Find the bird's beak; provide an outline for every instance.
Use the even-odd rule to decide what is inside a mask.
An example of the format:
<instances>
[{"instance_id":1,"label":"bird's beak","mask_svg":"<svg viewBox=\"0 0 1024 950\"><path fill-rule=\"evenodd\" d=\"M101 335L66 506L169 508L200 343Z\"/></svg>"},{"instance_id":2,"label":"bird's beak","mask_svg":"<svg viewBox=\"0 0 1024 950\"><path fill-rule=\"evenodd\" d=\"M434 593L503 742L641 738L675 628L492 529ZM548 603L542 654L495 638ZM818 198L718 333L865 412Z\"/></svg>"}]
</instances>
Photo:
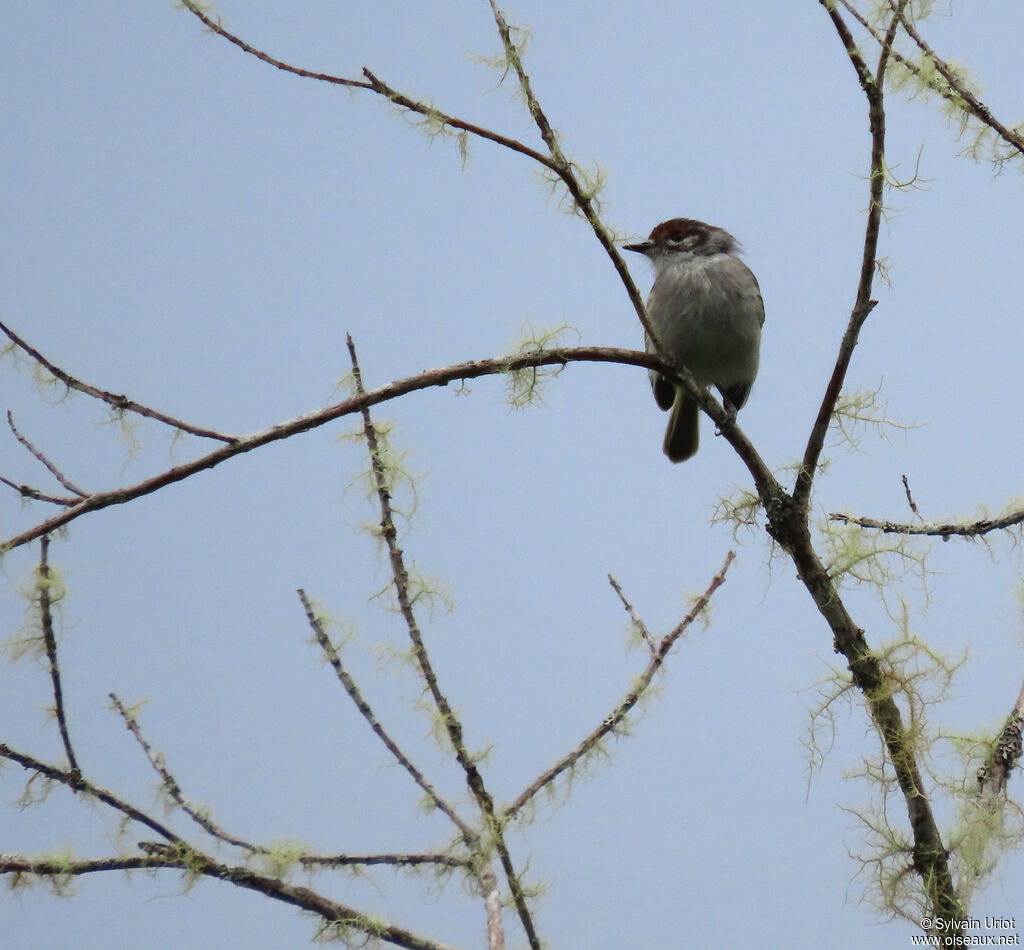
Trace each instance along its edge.
<instances>
[{"instance_id":1,"label":"bird's beak","mask_svg":"<svg viewBox=\"0 0 1024 950\"><path fill-rule=\"evenodd\" d=\"M624 245L623 250L645 254L651 248L651 241L646 241L636 244Z\"/></svg>"}]
</instances>

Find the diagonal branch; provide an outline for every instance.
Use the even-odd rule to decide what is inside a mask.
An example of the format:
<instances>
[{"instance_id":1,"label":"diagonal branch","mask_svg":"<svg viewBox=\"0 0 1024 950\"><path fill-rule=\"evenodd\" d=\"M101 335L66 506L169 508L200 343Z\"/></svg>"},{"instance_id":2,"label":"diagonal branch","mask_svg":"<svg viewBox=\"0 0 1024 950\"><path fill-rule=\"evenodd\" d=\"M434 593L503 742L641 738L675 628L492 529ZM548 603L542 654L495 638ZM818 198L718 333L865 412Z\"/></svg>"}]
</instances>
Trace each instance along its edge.
<instances>
[{"instance_id":1,"label":"diagonal branch","mask_svg":"<svg viewBox=\"0 0 1024 950\"><path fill-rule=\"evenodd\" d=\"M182 0L182 5L199 19L212 32L222 37L247 53L279 70L298 76L355 89L363 89L381 95L394 105L449 127L489 141L524 155L554 170L554 163L545 155L516 140L445 113L424 102L418 101L395 91L367 68L362 69L365 80L351 79L305 69L288 64L250 45L204 13L193 0Z\"/></svg>"},{"instance_id":2,"label":"diagonal branch","mask_svg":"<svg viewBox=\"0 0 1024 950\"><path fill-rule=\"evenodd\" d=\"M8 426L18 442L24 446L57 480L63 487L80 497L84 497L88 494L76 487L41 450L37 449L28 439L19 432L15 424L12 412L8 409L7 414Z\"/></svg>"},{"instance_id":3,"label":"diagonal branch","mask_svg":"<svg viewBox=\"0 0 1024 950\"><path fill-rule=\"evenodd\" d=\"M905 3L899 3L889 0L889 4L899 23L925 56L933 62L937 70L953 92L955 98L961 101L975 118L995 131L1008 145L1024 155L1024 136L1014 130L1009 129L996 120L990 111L961 80L948 63L938 56L926 41L921 37L913 23L905 14Z\"/></svg>"},{"instance_id":4,"label":"diagonal branch","mask_svg":"<svg viewBox=\"0 0 1024 950\"><path fill-rule=\"evenodd\" d=\"M233 441L191 461L175 467L130 486L92 494L58 514L15 536L0 541L0 553L14 549L55 530L91 512L126 503L219 465L225 461L263 446L316 428L379 403L394 399L415 391L448 384L456 380L465 380L541 366L562 366L575 361L617 363L655 369L671 374L675 372L672 365L657 355L610 347L577 347L552 349L465 362L400 379L372 391L359 393L339 403L309 413ZM756 458L753 448L739 429L733 427L724 433L734 447L745 446L748 454ZM718 405L712 397L705 394L704 404ZM718 419L725 421L725 412L718 406ZM770 476L758 457L762 470Z\"/></svg>"},{"instance_id":5,"label":"diagonal branch","mask_svg":"<svg viewBox=\"0 0 1024 950\"><path fill-rule=\"evenodd\" d=\"M219 18L215 20L206 14L195 0L182 0L181 5L195 16L212 32L226 39L248 54L282 71L302 77L355 88L371 88L370 84L356 80L342 78L328 74L308 70L292 66L250 45L236 35L225 29Z\"/></svg>"},{"instance_id":6,"label":"diagonal branch","mask_svg":"<svg viewBox=\"0 0 1024 950\"><path fill-rule=\"evenodd\" d=\"M608 580L630 618L634 631L640 635L653 654L658 648L649 630L641 617L632 604L626 597L619 582L609 573Z\"/></svg>"},{"instance_id":7,"label":"diagonal branch","mask_svg":"<svg viewBox=\"0 0 1024 950\"><path fill-rule=\"evenodd\" d=\"M372 472L381 511L381 529L388 553L399 610L404 620L418 667L436 708L457 760L464 773L467 784L486 822L490 838L502 864L520 920L533 950L540 950L540 942L504 837L503 824L498 818L493 799L465 742L462 724L441 687L431 661L413 608L414 598L409 587L409 576L394 520L388 478L376 431L368 407L362 410L364 434L371 459ZM353 340L349 334L347 340L357 395L364 392L361 373ZM500 926L500 920L491 919L492 902L488 901L489 927L493 923ZM493 910L500 915L500 907L494 902ZM486 863L481 855L481 867Z\"/></svg>"},{"instance_id":8,"label":"diagonal branch","mask_svg":"<svg viewBox=\"0 0 1024 950\"><path fill-rule=\"evenodd\" d=\"M176 846L184 846L185 842L169 828L115 795L106 789L83 778L79 773L51 766L31 756L17 751L4 743L0 743L0 757L16 763L44 778L66 786L74 791L80 792L114 809L130 819L148 827L157 834Z\"/></svg>"},{"instance_id":9,"label":"diagonal branch","mask_svg":"<svg viewBox=\"0 0 1024 950\"><path fill-rule=\"evenodd\" d=\"M446 815L459 830L465 843L472 849L479 850L479 837L456 811L437 791L394 741L383 727L356 684L341 662L340 656L327 635L320 617L315 612L304 590L299 589L298 594L303 605L307 619L318 643L334 669L339 680L363 717L391 754L429 798L436 808Z\"/></svg>"},{"instance_id":10,"label":"diagonal branch","mask_svg":"<svg viewBox=\"0 0 1024 950\"><path fill-rule=\"evenodd\" d=\"M705 591L694 603L689 612L671 632L660 639L654 647L647 665L634 686L608 716L575 748L539 776L508 806L503 811L503 819L514 819L529 801L594 749L603 738L615 730L649 687L654 677L662 667L670 650L686 630L706 608L713 594L725 581L727 572L735 557L735 553L730 550L722 566ZM622 600L626 603L617 584L612 583ZM633 616L632 607L626 606Z\"/></svg>"},{"instance_id":11,"label":"diagonal branch","mask_svg":"<svg viewBox=\"0 0 1024 950\"><path fill-rule=\"evenodd\" d=\"M991 111L962 80L951 66L935 53L934 49L922 38L911 20L890 0L890 7L897 13L901 26L921 51L934 65L942 81L931 75L925 76L921 67L894 48L891 52L892 58L944 99L956 105L990 128L1009 146L1024 156L1024 137L1017 131L1007 127L994 117ZM847 10L880 45L884 40L883 35L861 14L850 0L838 0Z\"/></svg>"},{"instance_id":12,"label":"diagonal branch","mask_svg":"<svg viewBox=\"0 0 1024 950\"><path fill-rule=\"evenodd\" d=\"M25 499L40 501L64 507L71 507L80 503L81 497L63 498L47 494L26 484L20 485L9 479L0 475L0 483L8 486Z\"/></svg>"},{"instance_id":13,"label":"diagonal branch","mask_svg":"<svg viewBox=\"0 0 1024 950\"><path fill-rule=\"evenodd\" d=\"M180 785L164 764L161 756L154 752L150 744L143 734L137 720L126 708L114 693L110 693L109 698L128 729L142 749L154 770L160 776L162 784L169 795L191 819L212 837L252 853L268 854L270 849L252 844L229 834L222 829L208 817L196 809L185 797Z\"/></svg>"},{"instance_id":14,"label":"diagonal branch","mask_svg":"<svg viewBox=\"0 0 1024 950\"><path fill-rule=\"evenodd\" d=\"M213 430L199 427L147 407L130 399L126 396L112 393L93 386L80 380L54 364L4 324L0 321L0 329L12 342L35 362L70 389L88 395L105 403L116 412L131 412L160 422L186 433L227 443L233 442L235 437L217 432Z\"/></svg>"},{"instance_id":15,"label":"diagonal branch","mask_svg":"<svg viewBox=\"0 0 1024 950\"><path fill-rule=\"evenodd\" d=\"M554 171L564 184L581 216L589 223L597 239L605 251L623 284L640 322L656 350L662 351L659 338L649 321L644 303L623 259L598 213L592 191L587 189L578 178L573 164L563 152L557 135L533 91L530 79L524 67L520 50L512 39L510 28L495 0L488 0L509 63L515 71L530 114L549 152L551 160L542 162Z\"/></svg>"},{"instance_id":16,"label":"diagonal branch","mask_svg":"<svg viewBox=\"0 0 1024 950\"><path fill-rule=\"evenodd\" d=\"M305 887L289 885L279 878L260 874L247 867L220 863L191 850L183 859L180 866L190 871L256 892L315 914L324 921L323 933L334 936L352 931L409 950L454 950L449 945L419 936L408 930L362 913L344 904L329 899ZM157 853L166 854L172 850L161 845Z\"/></svg>"},{"instance_id":17,"label":"diagonal branch","mask_svg":"<svg viewBox=\"0 0 1024 950\"><path fill-rule=\"evenodd\" d=\"M248 54L277 69L291 74L353 89L364 89L382 96L395 105L440 125L486 140L520 154L549 169L564 183L581 215L587 220L611 261L623 284L640 321L653 342L658 338L649 325L643 301L622 258L614 244L613 239L596 212L592 195L578 179L573 165L562 152L554 132L529 86L529 78L523 69L519 52L511 38L509 28L497 6L491 1L492 11L510 63L514 66L531 113L549 150L548 156L515 139L441 111L428 103L413 99L393 89L366 67L362 69L364 80L346 78L293 66L250 45L201 10L195 0L182 0L182 5L202 22L212 32L224 38Z\"/></svg>"}]
</instances>

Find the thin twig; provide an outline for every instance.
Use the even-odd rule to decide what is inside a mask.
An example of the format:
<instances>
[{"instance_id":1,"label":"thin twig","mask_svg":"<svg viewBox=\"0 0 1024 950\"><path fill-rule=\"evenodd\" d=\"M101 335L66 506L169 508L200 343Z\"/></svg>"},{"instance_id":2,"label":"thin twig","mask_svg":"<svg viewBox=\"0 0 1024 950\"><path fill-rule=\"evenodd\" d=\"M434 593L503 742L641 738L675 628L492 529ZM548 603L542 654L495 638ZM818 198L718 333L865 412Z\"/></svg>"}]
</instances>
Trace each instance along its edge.
<instances>
[{"instance_id":1,"label":"thin twig","mask_svg":"<svg viewBox=\"0 0 1024 950\"><path fill-rule=\"evenodd\" d=\"M19 485L6 477L0 476L0 483L4 484L11 488L24 498L53 504L64 507L71 507L80 503L81 498L64 498L49 495L27 485Z\"/></svg>"},{"instance_id":2,"label":"thin twig","mask_svg":"<svg viewBox=\"0 0 1024 950\"><path fill-rule=\"evenodd\" d=\"M501 814L504 819L513 819L535 795L572 767L597 746L602 739L616 729L648 688L654 677L663 665L669 652L685 631L707 606L713 594L725 581L726 574L735 557L735 552L729 551L722 566L705 591L693 604L689 612L672 631L661 638L636 684L591 733L570 752L535 779Z\"/></svg>"},{"instance_id":3,"label":"thin twig","mask_svg":"<svg viewBox=\"0 0 1024 950\"><path fill-rule=\"evenodd\" d=\"M235 437L209 429L200 427L149 408L123 395L115 394L98 388L80 380L54 364L4 324L0 321L0 330L19 348L68 388L90 396L104 402L116 412L132 412L165 424L181 431L197 436L227 443L235 442Z\"/></svg>"},{"instance_id":4,"label":"thin twig","mask_svg":"<svg viewBox=\"0 0 1024 950\"><path fill-rule=\"evenodd\" d=\"M927 536L935 536L947 540L952 537L976 538L998 530L1002 530L1024 524L1024 510L1018 510L1007 515L993 519L985 519L965 524L948 523L942 524L936 523L909 524L832 512L828 519L842 523L853 524L891 534Z\"/></svg>"},{"instance_id":5,"label":"thin twig","mask_svg":"<svg viewBox=\"0 0 1024 950\"><path fill-rule=\"evenodd\" d=\"M69 766L69 772L72 778L71 788L77 791L76 782L81 784L81 771L71 743L67 722L62 685L57 656L57 648L53 622L51 588L51 574L48 559L50 537L45 535L40 540L40 551L38 595L41 625L50 673L56 719Z\"/></svg>"},{"instance_id":6,"label":"thin twig","mask_svg":"<svg viewBox=\"0 0 1024 950\"><path fill-rule=\"evenodd\" d=\"M85 874L109 871L125 871L170 868L181 868L180 860L154 855L75 860L70 862L66 860L38 859L14 853L0 854L0 874L20 875L25 874L56 878L80 876Z\"/></svg>"},{"instance_id":7,"label":"thin twig","mask_svg":"<svg viewBox=\"0 0 1024 950\"><path fill-rule=\"evenodd\" d=\"M495 0L488 0L509 63L515 71L528 109L550 154L551 162L543 162L561 179L572 198L575 206L591 227L597 239L605 251L624 286L638 318L654 348L661 353L663 347L648 318L644 302L619 251L598 213L593 195L588 192L578 178L573 164L563 152L556 133L534 93L529 76L525 70L520 50L512 39L510 28Z\"/></svg>"},{"instance_id":8,"label":"thin twig","mask_svg":"<svg viewBox=\"0 0 1024 950\"><path fill-rule=\"evenodd\" d=\"M246 867L227 865L215 861L191 846L167 827L118 797L67 769L56 768L0 743L0 757L16 763L44 778L67 786L105 804L164 838L168 843L138 842L146 857L123 857L77 861L29 859L17 854L0 854L0 874L31 874L59 878L103 871L166 868L177 868L243 887L314 913L323 920L325 926L338 926L370 935L407 950L454 950L449 945L427 939L328 899L305 887L294 887L277 878L259 874ZM391 864L395 865L438 864L459 865L459 859L438 855L372 855L355 857L306 855L297 860L308 867L346 864Z\"/></svg>"},{"instance_id":9,"label":"thin twig","mask_svg":"<svg viewBox=\"0 0 1024 950\"><path fill-rule=\"evenodd\" d=\"M324 922L324 928L337 927L339 933L356 932L408 950L455 950L450 945L418 936L410 931L362 913L344 904L330 900L306 887L290 885L278 878L260 874L247 867L218 862L180 842L171 846L141 841L138 847L146 853L144 857L119 858L81 861L34 860L18 855L0 856L0 873L25 874L62 878L103 871L163 868L179 868L193 875L201 875L256 892L314 914Z\"/></svg>"},{"instance_id":10,"label":"thin twig","mask_svg":"<svg viewBox=\"0 0 1024 950\"><path fill-rule=\"evenodd\" d=\"M922 77L922 71L920 67L901 53L894 45L890 52L891 58L905 67L921 80L926 82L932 90L948 100L952 100L954 95L949 86L938 82L934 77L926 80ZM843 6L873 38L877 42L881 45L884 41L884 34L871 24L850 0L838 0Z\"/></svg>"},{"instance_id":11,"label":"thin twig","mask_svg":"<svg viewBox=\"0 0 1024 950\"><path fill-rule=\"evenodd\" d=\"M417 854L384 853L380 854L356 855L303 855L296 859L302 866L309 868L322 867L328 868L337 867L389 865L396 867L413 867L429 865L439 865L454 868L470 868L473 864L468 858L439 854Z\"/></svg>"},{"instance_id":12,"label":"thin twig","mask_svg":"<svg viewBox=\"0 0 1024 950\"><path fill-rule=\"evenodd\" d=\"M889 4L900 24L918 47L932 62L958 98L967 105L970 112L980 121L991 128L1009 145L1024 156L1024 136L1004 126L992 115L990 111L961 80L947 62L937 55L927 42L922 38L911 21L905 14L906 3L902 2L897 5L893 0L889 0Z\"/></svg>"},{"instance_id":13,"label":"thin twig","mask_svg":"<svg viewBox=\"0 0 1024 950\"><path fill-rule=\"evenodd\" d=\"M395 524L386 468L368 405L362 411L364 433L370 457L373 477L381 512L381 530L388 553L396 599L408 633L418 667L436 708L469 788L487 824L489 836L503 866L520 920L532 948L540 950L540 943L504 838L502 826L498 819L493 799L476 764L465 743L462 724L442 689L431 661L413 607L414 599L409 588L409 577ZM357 394L365 393L353 338L348 334L347 342ZM488 917L488 926L500 926L500 919L495 921ZM480 855L480 866L485 865L484 855ZM492 906L487 901L486 906L489 914Z\"/></svg>"},{"instance_id":14,"label":"thin twig","mask_svg":"<svg viewBox=\"0 0 1024 950\"><path fill-rule=\"evenodd\" d=\"M18 752L4 743L0 743L0 758L4 758L21 765L25 768L48 780L62 784L73 790L89 796L109 806L132 820L144 825L176 846L182 846L186 843L169 828L115 795L106 789L83 778L81 774L52 766L24 753Z\"/></svg>"},{"instance_id":15,"label":"thin twig","mask_svg":"<svg viewBox=\"0 0 1024 950\"><path fill-rule=\"evenodd\" d=\"M226 39L250 55L280 70L305 78L309 78L335 84L357 88L372 88L367 83L295 67L281 61L264 52L257 49L224 28L219 19L215 20L210 17L192 0L182 0L182 6L198 18L212 32Z\"/></svg>"},{"instance_id":16,"label":"thin twig","mask_svg":"<svg viewBox=\"0 0 1024 950\"><path fill-rule=\"evenodd\" d=\"M369 68L363 67L362 72L369 82L362 85L385 98L392 104L424 117L443 126L454 128L516 152L557 172L554 161L540 152L517 140L449 114L440 111L427 103L415 100L393 89L373 73Z\"/></svg>"},{"instance_id":17,"label":"thin twig","mask_svg":"<svg viewBox=\"0 0 1024 950\"><path fill-rule=\"evenodd\" d=\"M846 23L830 0L820 0L828 13L841 40L867 99L871 137L869 201L860 276L855 302L837 355L836 362L808 440L793 492L794 503L803 508L808 504L819 460L837 401L840 395L861 329L877 302L870 299L877 258L877 250L885 181L884 155L885 137L885 115L882 83L887 59L893 43L898 23L894 17L883 42L875 75L868 67Z\"/></svg>"},{"instance_id":18,"label":"thin twig","mask_svg":"<svg viewBox=\"0 0 1024 950\"><path fill-rule=\"evenodd\" d=\"M428 103L413 99L395 90L366 67L362 69L365 81L317 72L293 66L254 47L224 28L223 24L207 15L191 0L183 0L183 6L204 23L207 28L249 54L279 70L299 76L354 89L364 89L382 96L391 103L440 125L486 140L520 154L547 168L563 181L581 215L587 220L612 263L623 284L641 323L653 341L657 341L657 336L650 327L643 301L623 259L595 209L593 199L577 178L572 164L561 151L556 135L529 87L529 78L523 69L518 49L511 39L509 28L497 6L491 5L507 55L515 67L531 113L551 154L546 155L515 139L441 111Z\"/></svg>"},{"instance_id":19,"label":"thin twig","mask_svg":"<svg viewBox=\"0 0 1024 950\"><path fill-rule=\"evenodd\" d=\"M657 648L650 632L634 607L625 596L619 583L610 573L607 578L628 614L635 631L637 631L648 646L653 654Z\"/></svg>"},{"instance_id":20,"label":"thin twig","mask_svg":"<svg viewBox=\"0 0 1024 950\"><path fill-rule=\"evenodd\" d=\"M63 487L80 497L86 497L87 493L75 486L57 467L49 458L38 449L24 436L20 433L15 424L12 412L8 410L6 415L9 427L17 440L21 444L54 476Z\"/></svg>"},{"instance_id":21,"label":"thin twig","mask_svg":"<svg viewBox=\"0 0 1024 950\"><path fill-rule=\"evenodd\" d=\"M920 66L894 48L891 52L891 57L944 99L956 105L990 128L1009 146L1024 155L1024 136L1000 123L989 109L961 79L948 63L936 54L933 48L922 38L911 20L890 0L890 6L897 14L906 32L921 51L935 66L943 81L941 82L933 75L925 77ZM880 45L884 40L883 36L856 8L849 0L838 0L847 10Z\"/></svg>"},{"instance_id":22,"label":"thin twig","mask_svg":"<svg viewBox=\"0 0 1024 950\"><path fill-rule=\"evenodd\" d=\"M902 484L903 484L908 504L913 514L923 523L925 519L921 515L917 505L912 495L907 474L902 474Z\"/></svg>"},{"instance_id":23,"label":"thin twig","mask_svg":"<svg viewBox=\"0 0 1024 950\"><path fill-rule=\"evenodd\" d=\"M255 845L227 833L214 822L195 808L185 797L179 784L164 764L161 756L155 753L143 734L137 721L112 691L109 696L115 709L145 754L152 767L158 774L167 793L192 820L211 836L226 843L243 849L251 853L268 854L269 848Z\"/></svg>"},{"instance_id":24,"label":"thin twig","mask_svg":"<svg viewBox=\"0 0 1024 950\"><path fill-rule=\"evenodd\" d=\"M617 363L653 369L672 374L674 370L670 363L658 355L611 347L576 347L553 349L466 362L428 371L390 383L376 390L355 395L341 402L235 440L204 455L131 486L90 495L65 511L13 537L0 541L0 553L14 549L55 530L88 513L128 502L212 468L229 459L263 446L319 427L373 405L419 390L437 386L446 386L451 382L510 372L530 367L561 365L579 361ZM734 428L725 434L750 467L750 458L756 459L767 478L772 476L739 429ZM704 406L715 402L714 398L706 395ZM724 412L719 405L718 412L724 421Z\"/></svg>"},{"instance_id":25,"label":"thin twig","mask_svg":"<svg viewBox=\"0 0 1024 950\"><path fill-rule=\"evenodd\" d=\"M210 18L190 0L183 0L183 5L206 25L208 29L227 40L249 54L279 70L302 77L350 88L367 90L382 96L395 105L445 126L462 131L522 154L554 170L554 163L545 155L516 140L445 113L427 103L415 100L394 90L367 68L362 69L365 80L352 79L296 67L252 46L225 28L221 23Z\"/></svg>"},{"instance_id":26,"label":"thin twig","mask_svg":"<svg viewBox=\"0 0 1024 950\"><path fill-rule=\"evenodd\" d=\"M388 734L371 708L362 695L357 685L342 664L340 656L327 635L321 620L316 614L304 590L299 588L298 594L303 605L308 622L321 649L332 666L339 680L360 713L391 754L429 798L436 808L448 817L459 830L466 844L474 849L480 849L478 836L456 811L439 793Z\"/></svg>"}]
</instances>

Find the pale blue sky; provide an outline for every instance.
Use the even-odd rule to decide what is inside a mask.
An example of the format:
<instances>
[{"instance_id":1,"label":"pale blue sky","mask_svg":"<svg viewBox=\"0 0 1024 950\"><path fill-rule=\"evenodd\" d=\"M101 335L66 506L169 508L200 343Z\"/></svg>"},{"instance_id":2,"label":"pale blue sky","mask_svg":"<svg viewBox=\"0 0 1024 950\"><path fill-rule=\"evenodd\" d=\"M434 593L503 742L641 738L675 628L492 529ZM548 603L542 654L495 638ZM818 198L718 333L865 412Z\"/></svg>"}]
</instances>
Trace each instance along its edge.
<instances>
[{"instance_id":1,"label":"pale blue sky","mask_svg":"<svg viewBox=\"0 0 1024 950\"><path fill-rule=\"evenodd\" d=\"M348 368L344 334L355 336L367 386L508 349L523 323L574 325L584 343L639 347L643 334L609 263L583 222L561 213L526 159L475 140L464 171L454 145L426 137L378 99L286 75L240 53L168 2L8 5L0 56L5 102L0 149L0 316L58 364L88 381L194 422L244 434L328 403ZM264 841L297 839L322 852L430 849L448 840L444 823L416 815L417 790L387 758L309 643L297 586L358 631L346 654L367 694L440 787L459 799L460 777L431 746L410 673L377 655L404 635L397 619L369 599L388 579L371 538L356 529L375 512L349 484L366 462L345 421L235 460L131 505L80 518L50 554L68 578L61 639L73 736L88 774L142 806L153 805L154 775L105 699L149 700L141 722L190 796L234 832ZM448 582L457 609L424 620L430 646L474 748L494 744L486 769L497 799L508 800L613 709L645 660L625 647L625 617L605 578L613 573L654 631L669 630L737 542L708 520L719 498L750 479L706 421L698 458L674 467L659 453L664 421L638 368L573 365L546 389L546 407L510 412L498 379L417 394L381 409L417 478L419 509L403 545L420 570ZM908 947L911 926L885 923L860 902L860 830L850 813L869 793L843 776L876 747L860 705L840 712L836 747L808 792L803 742L815 684L834 661L829 634L787 565L756 535L741 535L737 562L714 602L712 626L675 650L659 692L603 766L513 840L517 858L548 891L536 920L551 948L709 946ZM867 116L854 73L819 3L741 4L521 2L506 12L533 32L526 67L571 156L606 170L605 216L626 238L678 214L702 218L734 232L761 284L767 312L760 377L739 422L776 470L800 457L856 291L867 194ZM957 157L963 145L930 107L889 97L889 162L900 177L919 169L925 188L891 196L880 248L892 269L854 357L849 386L881 389L891 418L920 426L833 450L816 505L905 521L904 472L926 518L998 512L1021 488L1020 175ZM540 147L510 82L476 59L500 51L487 3L221 2L215 7L230 30L292 64L355 78L364 64L397 90ZM0 891L5 933L16 948L305 947L314 928L291 908L205 880L183 897L177 876L82 880L74 901ZM937 718L950 731L989 733L1001 726L1024 677L1018 552L998 538L990 546L953 542L933 548L929 610L910 582L911 629L969 664ZM150 423L137 427L138 453L86 398L42 404L30 379L7 362L0 369L0 407L86 489L133 483L201 449ZM973 69L994 112L1011 125L1020 119L1022 10L961 5L925 28L939 50ZM324 878L325 891L462 948L484 945L479 902L383 871L370 882ZM33 812L15 808L25 775L9 767L0 780L0 851L111 853L110 822L60 790ZM44 669L25 662L0 668L0 740L58 761ZM1024 862L1009 857L973 912L1023 917ZM4 559L3 636L19 626L36 546ZM851 590L848 603L874 645L897 634L869 590ZM0 439L0 474L52 489L43 471L10 437ZM4 538L40 518L9 492L0 501ZM631 261L642 290L651 283L644 261Z\"/></svg>"}]
</instances>

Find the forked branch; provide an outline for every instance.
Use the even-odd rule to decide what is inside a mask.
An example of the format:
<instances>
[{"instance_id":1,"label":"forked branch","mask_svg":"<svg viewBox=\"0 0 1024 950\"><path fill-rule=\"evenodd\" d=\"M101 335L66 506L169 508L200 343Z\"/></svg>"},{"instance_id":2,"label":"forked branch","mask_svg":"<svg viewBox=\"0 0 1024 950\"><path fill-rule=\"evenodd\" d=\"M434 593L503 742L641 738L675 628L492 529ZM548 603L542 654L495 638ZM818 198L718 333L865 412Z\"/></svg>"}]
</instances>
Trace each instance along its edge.
<instances>
[{"instance_id":1,"label":"forked branch","mask_svg":"<svg viewBox=\"0 0 1024 950\"><path fill-rule=\"evenodd\" d=\"M690 610L675 628L656 642L652 641L649 634L644 638L651 644L651 654L646 667L637 680L636 684L594 730L570 752L536 778L503 812L503 818L514 819L541 790L550 785L595 749L604 738L617 729L649 687L655 676L662 668L670 650L689 627L707 607L713 594L725 581L727 572L735 557L734 552L730 551L718 572L702 595L695 600ZM610 579L613 587L623 601L634 625L645 633L646 628L622 594L621 589L614 580Z\"/></svg>"},{"instance_id":2,"label":"forked branch","mask_svg":"<svg viewBox=\"0 0 1024 950\"><path fill-rule=\"evenodd\" d=\"M206 454L132 485L108 491L90 494L58 514L17 535L0 541L0 553L14 549L52 532L91 512L126 503L213 468L228 460L261 447L314 429L377 404L423 389L447 385L453 382L512 372L530 367L563 366L573 362L593 362L616 363L660 370L668 374L675 373L675 368L658 355L611 347L573 347L531 351L527 353L470 361L423 372L353 396L336 404L310 412L247 436L238 437ZM756 458L763 473L770 474L740 430L733 426L724 434L743 456ZM718 417L725 421L724 411L713 398L705 394L705 402L717 406Z\"/></svg>"},{"instance_id":3,"label":"forked branch","mask_svg":"<svg viewBox=\"0 0 1024 950\"><path fill-rule=\"evenodd\" d=\"M210 30L249 54L275 68L295 75L349 88L374 92L395 105L441 126L494 143L524 156L548 169L564 184L581 216L589 223L597 239L611 260L641 324L652 340L657 341L657 336L649 324L643 300L609 232L597 213L593 196L578 175L576 167L563 153L553 129L533 92L522 62L520 51L511 37L511 30L498 6L490 0L492 11L509 63L514 69L531 114L549 151L546 155L522 142L440 110L426 102L412 98L395 90L368 68L362 68L363 79L346 78L296 67L254 47L226 29L221 22L210 17L192 0L182 0L182 5L200 20Z\"/></svg>"},{"instance_id":4,"label":"forked branch","mask_svg":"<svg viewBox=\"0 0 1024 950\"><path fill-rule=\"evenodd\" d=\"M84 382L53 363L4 324L0 321L0 329L12 342L15 347L23 352L68 388L104 402L111 409L117 413L130 412L158 421L173 428L196 436L228 443L235 441L235 436L227 435L208 428L200 427L150 408L130 399L126 396L103 390ZM79 490L65 484L69 489L81 494Z\"/></svg>"},{"instance_id":5,"label":"forked branch","mask_svg":"<svg viewBox=\"0 0 1024 950\"><path fill-rule=\"evenodd\" d=\"M462 723L442 689L426 647L414 608L414 597L410 590L408 573L395 522L386 464L368 406L362 409L364 437L369 451L373 481L381 512L380 526L388 554L396 599L412 645L415 660L469 788L486 824L488 837L501 862L516 910L532 950L540 950L541 945L518 873L515 869L504 835L504 826L497 814L493 798L465 742ZM486 902L489 929L496 937L499 947L504 946L504 935L500 917L500 905L495 899ZM347 341L357 396L365 393L354 343L349 334ZM481 869L490 862L481 853L478 858Z\"/></svg>"},{"instance_id":6,"label":"forked branch","mask_svg":"<svg viewBox=\"0 0 1024 950\"><path fill-rule=\"evenodd\" d=\"M855 301L839 350L833 370L808 440L793 492L794 502L800 507L807 506L827 432L863 325L877 303L870 298L877 262L877 248L885 182L884 152L886 131L883 86L886 63L895 38L898 20L894 17L882 43L877 66L873 74L868 66L847 25L831 0L820 0L832 21L867 99L871 142L868 212L862 257L860 278Z\"/></svg>"}]
</instances>

